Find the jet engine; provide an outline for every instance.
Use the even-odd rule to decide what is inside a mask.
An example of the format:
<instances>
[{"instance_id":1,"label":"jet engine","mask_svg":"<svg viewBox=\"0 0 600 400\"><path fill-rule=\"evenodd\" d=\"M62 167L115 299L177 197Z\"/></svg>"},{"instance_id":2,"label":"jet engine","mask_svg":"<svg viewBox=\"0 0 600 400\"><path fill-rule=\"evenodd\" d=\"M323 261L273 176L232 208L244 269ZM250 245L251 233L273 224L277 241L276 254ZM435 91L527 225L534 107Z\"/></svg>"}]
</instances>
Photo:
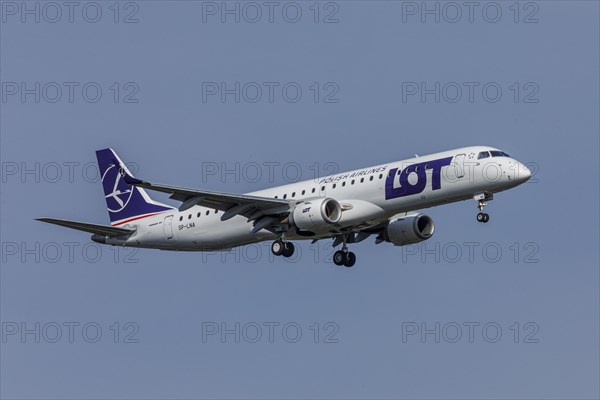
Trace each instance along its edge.
<instances>
[{"instance_id":1,"label":"jet engine","mask_svg":"<svg viewBox=\"0 0 600 400\"><path fill-rule=\"evenodd\" d=\"M424 214L411 214L392 218L383 232L383 239L388 242L390 242L397 246L401 246L420 242L428 239L433 235L435 227L433 220L428 216Z\"/></svg>"},{"instance_id":2,"label":"jet engine","mask_svg":"<svg viewBox=\"0 0 600 400\"><path fill-rule=\"evenodd\" d=\"M329 198L317 198L313 199L308 199L303 202L298 204L290 215L291 223L301 231L317 231L325 229L329 225L334 224L340 221L342 214L342 207L336 200Z\"/></svg>"}]
</instances>

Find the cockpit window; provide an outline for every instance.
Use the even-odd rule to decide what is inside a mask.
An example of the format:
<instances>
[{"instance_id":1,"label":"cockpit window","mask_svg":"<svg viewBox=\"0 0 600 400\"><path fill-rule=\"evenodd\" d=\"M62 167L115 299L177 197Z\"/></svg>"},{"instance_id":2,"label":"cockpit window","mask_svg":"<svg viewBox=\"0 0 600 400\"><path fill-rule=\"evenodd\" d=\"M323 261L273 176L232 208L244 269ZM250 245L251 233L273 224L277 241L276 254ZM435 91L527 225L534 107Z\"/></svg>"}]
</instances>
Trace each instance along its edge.
<instances>
[{"instance_id":1,"label":"cockpit window","mask_svg":"<svg viewBox=\"0 0 600 400\"><path fill-rule=\"evenodd\" d=\"M494 157L510 157L509 155L501 151L496 151L492 150L490 152L493 158Z\"/></svg>"},{"instance_id":2,"label":"cockpit window","mask_svg":"<svg viewBox=\"0 0 600 400\"><path fill-rule=\"evenodd\" d=\"M481 159L490 157L489 152L487 151L482 151L484 152L480 152L478 156L478 159Z\"/></svg>"}]
</instances>

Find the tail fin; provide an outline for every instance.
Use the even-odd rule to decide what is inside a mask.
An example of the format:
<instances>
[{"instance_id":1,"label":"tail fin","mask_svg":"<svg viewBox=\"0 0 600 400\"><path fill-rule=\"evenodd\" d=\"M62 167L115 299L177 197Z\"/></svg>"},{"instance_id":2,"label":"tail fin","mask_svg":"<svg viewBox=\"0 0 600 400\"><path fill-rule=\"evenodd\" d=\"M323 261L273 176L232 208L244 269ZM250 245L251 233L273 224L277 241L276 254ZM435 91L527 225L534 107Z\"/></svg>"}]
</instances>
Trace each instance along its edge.
<instances>
[{"instance_id":1,"label":"tail fin","mask_svg":"<svg viewBox=\"0 0 600 400\"><path fill-rule=\"evenodd\" d=\"M96 153L99 169L111 225L116 226L162 212L173 208L172 207L153 201L142 188L137 188L126 183L123 174L132 175L126 166L111 148L96 151Z\"/></svg>"}]
</instances>

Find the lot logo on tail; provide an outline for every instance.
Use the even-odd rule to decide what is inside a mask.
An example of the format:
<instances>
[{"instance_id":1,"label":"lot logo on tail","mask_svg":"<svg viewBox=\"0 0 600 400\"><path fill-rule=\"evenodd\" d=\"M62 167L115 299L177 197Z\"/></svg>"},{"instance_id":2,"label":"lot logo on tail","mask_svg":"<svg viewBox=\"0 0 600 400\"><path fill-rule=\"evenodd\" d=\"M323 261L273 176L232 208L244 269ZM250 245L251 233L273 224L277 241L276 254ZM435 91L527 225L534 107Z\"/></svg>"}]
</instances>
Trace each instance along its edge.
<instances>
[{"instance_id":1,"label":"lot logo on tail","mask_svg":"<svg viewBox=\"0 0 600 400\"><path fill-rule=\"evenodd\" d=\"M102 182L109 212L115 213L123 210L127 205L131 199L133 194L134 188L125 182L119 167L115 165L111 165L105 172L102 178Z\"/></svg>"},{"instance_id":2,"label":"lot logo on tail","mask_svg":"<svg viewBox=\"0 0 600 400\"><path fill-rule=\"evenodd\" d=\"M450 165L453 157L446 157L448 158L439 159L410 165L402 170L399 175L400 187L394 187L395 179L397 175L398 168L391 169L386 179L385 188L385 199L387 200L420 193L425 190L427 183L427 171L431 169L431 186L432 190L437 190L441 188L441 175L442 167ZM411 174L415 174L417 178L416 183L411 184L408 179Z\"/></svg>"}]
</instances>

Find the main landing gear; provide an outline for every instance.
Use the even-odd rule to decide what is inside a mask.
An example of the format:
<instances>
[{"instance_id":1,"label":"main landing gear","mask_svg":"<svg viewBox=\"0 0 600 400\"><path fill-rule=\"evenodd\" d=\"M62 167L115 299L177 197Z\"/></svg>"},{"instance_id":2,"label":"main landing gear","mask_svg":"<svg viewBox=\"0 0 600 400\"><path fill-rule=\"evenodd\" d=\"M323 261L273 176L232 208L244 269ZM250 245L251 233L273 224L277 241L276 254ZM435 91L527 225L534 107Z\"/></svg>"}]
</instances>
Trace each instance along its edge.
<instances>
[{"instance_id":1,"label":"main landing gear","mask_svg":"<svg viewBox=\"0 0 600 400\"><path fill-rule=\"evenodd\" d=\"M271 248L272 253L276 256L290 257L293 255L295 248L292 242L285 241L278 239L273 242Z\"/></svg>"},{"instance_id":2,"label":"main landing gear","mask_svg":"<svg viewBox=\"0 0 600 400\"><path fill-rule=\"evenodd\" d=\"M342 236L339 236L334 243L334 247L339 245L339 241L343 241L342 249L335 252L333 256L333 263L338 266L353 267L356 262L356 255L348 250L346 239L346 235ZM277 256L291 257L294 253L295 248L292 242L289 242L281 239L277 239L272 243L271 248L272 253Z\"/></svg>"},{"instance_id":3,"label":"main landing gear","mask_svg":"<svg viewBox=\"0 0 600 400\"><path fill-rule=\"evenodd\" d=\"M476 218L478 222L486 223L488 222L490 217L489 214L483 212L484 207L487 205L487 201L489 201L493 200L493 195L489 194L480 194L474 196L474 199L478 201L478 206L477 206L480 212L477 214Z\"/></svg>"},{"instance_id":4,"label":"main landing gear","mask_svg":"<svg viewBox=\"0 0 600 400\"><path fill-rule=\"evenodd\" d=\"M335 252L333 256L333 260L334 264L338 266L353 267L356 262L356 256L354 252L349 252L346 242L346 237L344 234L343 240L343 244L342 249Z\"/></svg>"},{"instance_id":5,"label":"main landing gear","mask_svg":"<svg viewBox=\"0 0 600 400\"><path fill-rule=\"evenodd\" d=\"M356 257L355 253L347 251L341 250L339 250L334 253L333 258L334 263L338 266L340 266L351 267L355 265L356 261Z\"/></svg>"}]
</instances>

